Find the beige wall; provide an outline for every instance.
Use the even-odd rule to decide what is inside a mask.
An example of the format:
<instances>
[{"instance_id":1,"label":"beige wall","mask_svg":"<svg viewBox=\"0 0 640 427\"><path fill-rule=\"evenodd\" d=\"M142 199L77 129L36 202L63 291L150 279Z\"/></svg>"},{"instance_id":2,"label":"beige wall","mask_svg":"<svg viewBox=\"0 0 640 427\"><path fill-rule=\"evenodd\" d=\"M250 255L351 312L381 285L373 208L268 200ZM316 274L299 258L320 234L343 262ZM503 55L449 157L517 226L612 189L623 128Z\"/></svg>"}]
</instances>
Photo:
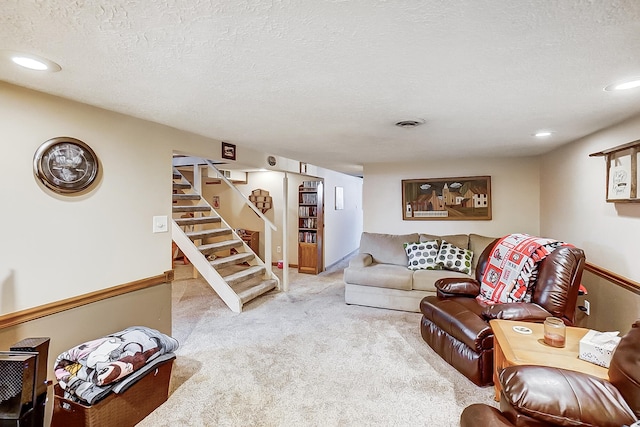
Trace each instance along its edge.
<instances>
[{"instance_id":1,"label":"beige wall","mask_svg":"<svg viewBox=\"0 0 640 427\"><path fill-rule=\"evenodd\" d=\"M588 290L588 294L578 298L578 305L584 305L584 300L590 301L590 312L588 316L582 311L577 311L576 323L580 326L602 331L619 331L624 334L629 330L633 322L640 318L640 295L630 291L592 273L584 271L582 282Z\"/></svg>"},{"instance_id":2,"label":"beige wall","mask_svg":"<svg viewBox=\"0 0 640 427\"><path fill-rule=\"evenodd\" d=\"M535 157L525 158L472 159L452 159L444 161L429 162L370 164L364 166L364 231L398 234L417 232L437 234L474 233L491 236L498 236L516 232L521 232L536 235L540 232L539 198L540 194L539 159ZM475 176L491 175L492 211L492 221L461 221L443 220L407 221L402 219L403 208L402 204L401 179L412 179Z\"/></svg>"},{"instance_id":3,"label":"beige wall","mask_svg":"<svg viewBox=\"0 0 640 427\"><path fill-rule=\"evenodd\" d=\"M282 258L282 253L277 253L277 246L283 247L282 223L284 205L283 186L284 172L267 171L265 172L251 172L247 174L247 184L236 184L237 188L246 196L250 195L253 190L260 189L268 191L273 201L273 207L263 214L275 224L278 230L272 233L272 260L275 262ZM223 184L206 185L202 190L208 203L212 202L213 195L219 195L221 207L218 211L233 229L242 228L260 232L260 257L264 260L265 248L264 225L262 221L246 204L241 201L227 185ZM288 213L290 221L288 226L289 264L297 264L297 248L296 243L297 231L296 227L297 209L297 189L303 180L301 175L288 173L288 189L290 200Z\"/></svg>"},{"instance_id":4,"label":"beige wall","mask_svg":"<svg viewBox=\"0 0 640 427\"><path fill-rule=\"evenodd\" d=\"M589 157L589 154L640 139L640 116L589 136L545 155L541 162L541 232L568 241L585 250L587 261L636 282L640 282L639 242L640 232L640 203L606 203L606 164L602 157ZM587 317L580 313L581 325L599 330L628 330L632 322L640 317L640 295L624 289L590 273L585 273L582 281L590 293L579 300L581 304L585 298L591 303L591 315Z\"/></svg>"},{"instance_id":5,"label":"beige wall","mask_svg":"<svg viewBox=\"0 0 640 427\"><path fill-rule=\"evenodd\" d=\"M169 233L152 234L152 217L157 214L171 216L171 160L174 147L179 144L190 151L213 157L221 150L218 142L156 124L6 84L0 82L0 143L4 149L5 178L0 183L4 203L1 210L0 281L0 315L10 314L140 280L158 276L171 269L171 237ZM31 336L51 337L50 365L61 351L81 342L134 325L145 325L171 335L171 285L165 284L129 293L0 330L0 349L5 349L16 341ZM34 152L44 141L57 136L75 137L88 143L99 157L102 173L97 187L87 194L77 197L64 197L44 189L34 177L32 163Z\"/></svg>"},{"instance_id":6,"label":"beige wall","mask_svg":"<svg viewBox=\"0 0 640 427\"><path fill-rule=\"evenodd\" d=\"M588 261L640 283L640 269L638 240L640 236L640 203L606 203L606 164L602 157L589 157L589 154L640 139L640 117L603 131L589 136L552 152L544 156L541 163L541 228L543 232L565 239L584 249L587 253Z\"/></svg>"},{"instance_id":7,"label":"beige wall","mask_svg":"<svg viewBox=\"0 0 640 427\"><path fill-rule=\"evenodd\" d=\"M0 314L18 311L160 274L171 269L171 237L169 233L152 234L152 217L157 214L171 216L171 159L174 146L184 140L203 151L210 147L216 149L218 143L163 126L0 83L0 116L3 122L0 135L5 152L4 161L6 178L0 182L4 201L2 212L2 244L0 248ZM33 153L44 141L57 136L75 137L88 143L99 157L103 173L98 186L88 194L78 197L59 196L41 187L34 176L32 166Z\"/></svg>"}]
</instances>

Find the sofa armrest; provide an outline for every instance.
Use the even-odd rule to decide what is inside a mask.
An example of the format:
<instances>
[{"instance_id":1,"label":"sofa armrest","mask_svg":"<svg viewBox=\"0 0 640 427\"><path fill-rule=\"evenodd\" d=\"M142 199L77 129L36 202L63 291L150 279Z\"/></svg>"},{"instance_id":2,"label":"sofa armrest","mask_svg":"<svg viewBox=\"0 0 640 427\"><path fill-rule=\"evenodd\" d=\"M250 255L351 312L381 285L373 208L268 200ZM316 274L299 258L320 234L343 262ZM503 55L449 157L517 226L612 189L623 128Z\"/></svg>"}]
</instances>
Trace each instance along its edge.
<instances>
[{"instance_id":1,"label":"sofa armrest","mask_svg":"<svg viewBox=\"0 0 640 427\"><path fill-rule=\"evenodd\" d=\"M372 264L373 260L372 255L367 253L357 253L354 257L350 259L349 263L349 267L365 267Z\"/></svg>"},{"instance_id":2,"label":"sofa armrest","mask_svg":"<svg viewBox=\"0 0 640 427\"><path fill-rule=\"evenodd\" d=\"M502 370L498 377L502 386L501 410L506 413L514 411L551 425L575 425L614 426L629 425L635 421L635 415L617 389L608 381L583 373L556 368L537 366L512 366Z\"/></svg>"},{"instance_id":3,"label":"sofa armrest","mask_svg":"<svg viewBox=\"0 0 640 427\"><path fill-rule=\"evenodd\" d=\"M437 295L441 297L454 296L463 296L476 297L479 293L480 289L480 285L476 280L471 278L452 277L450 278L443 278L435 281L434 285L437 290Z\"/></svg>"},{"instance_id":4,"label":"sofa armrest","mask_svg":"<svg viewBox=\"0 0 640 427\"><path fill-rule=\"evenodd\" d=\"M515 320L541 323L548 317L553 316L552 314L537 304L531 303L513 302L515 303L500 303L486 306L482 312L482 316L488 320L494 319Z\"/></svg>"}]
</instances>

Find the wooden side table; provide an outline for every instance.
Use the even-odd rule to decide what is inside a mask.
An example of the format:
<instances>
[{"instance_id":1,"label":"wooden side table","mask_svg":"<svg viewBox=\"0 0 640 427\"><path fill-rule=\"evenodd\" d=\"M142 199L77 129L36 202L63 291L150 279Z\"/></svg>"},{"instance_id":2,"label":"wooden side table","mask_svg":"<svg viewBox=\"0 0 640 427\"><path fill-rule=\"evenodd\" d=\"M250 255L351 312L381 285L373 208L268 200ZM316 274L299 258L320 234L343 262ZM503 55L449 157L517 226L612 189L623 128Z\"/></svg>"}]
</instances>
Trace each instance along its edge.
<instances>
[{"instance_id":1,"label":"wooden side table","mask_svg":"<svg viewBox=\"0 0 640 427\"><path fill-rule=\"evenodd\" d=\"M608 379L608 369L583 360L578 358L579 350L579 341L590 329L571 327L566 327L566 342L565 347L561 348L552 347L544 343L544 326L540 323L534 323L494 319L489 322L494 334L494 369L493 376L495 392L495 400L499 402L501 389L498 375L502 369L509 366L524 365L533 365L555 367L586 373L604 379ZM523 334L515 331L513 326L519 326L531 329L532 334Z\"/></svg>"}]
</instances>

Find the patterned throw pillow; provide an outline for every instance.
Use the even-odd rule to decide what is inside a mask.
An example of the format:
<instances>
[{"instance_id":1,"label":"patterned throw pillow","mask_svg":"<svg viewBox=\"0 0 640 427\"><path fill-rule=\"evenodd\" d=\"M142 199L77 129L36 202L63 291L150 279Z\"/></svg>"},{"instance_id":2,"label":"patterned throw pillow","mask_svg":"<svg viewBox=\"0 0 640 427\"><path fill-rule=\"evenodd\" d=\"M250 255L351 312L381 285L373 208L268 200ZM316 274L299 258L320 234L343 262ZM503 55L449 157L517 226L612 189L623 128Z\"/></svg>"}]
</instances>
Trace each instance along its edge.
<instances>
[{"instance_id":1,"label":"patterned throw pillow","mask_svg":"<svg viewBox=\"0 0 640 427\"><path fill-rule=\"evenodd\" d=\"M473 255L472 251L465 249L459 248L443 240L437 256L437 263L443 268L449 270L461 272L467 274L471 274L471 266Z\"/></svg>"},{"instance_id":2,"label":"patterned throw pillow","mask_svg":"<svg viewBox=\"0 0 640 427\"><path fill-rule=\"evenodd\" d=\"M427 269L440 269L440 266L436 263L436 258L438 254L438 243L435 239L430 241L410 243L404 243L403 245L408 257L408 268L412 270Z\"/></svg>"}]
</instances>

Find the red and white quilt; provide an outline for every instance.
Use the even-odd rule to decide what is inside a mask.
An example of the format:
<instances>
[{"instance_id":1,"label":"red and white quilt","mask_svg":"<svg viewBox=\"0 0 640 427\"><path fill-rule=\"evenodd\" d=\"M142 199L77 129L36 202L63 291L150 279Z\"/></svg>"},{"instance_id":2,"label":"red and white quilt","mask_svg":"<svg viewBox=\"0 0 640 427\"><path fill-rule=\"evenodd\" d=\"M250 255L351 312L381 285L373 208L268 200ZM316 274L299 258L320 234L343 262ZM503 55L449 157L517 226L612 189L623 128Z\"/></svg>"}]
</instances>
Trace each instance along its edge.
<instances>
[{"instance_id":1,"label":"red and white quilt","mask_svg":"<svg viewBox=\"0 0 640 427\"><path fill-rule=\"evenodd\" d=\"M538 263L559 246L565 246L566 243L551 239L532 236L525 234L512 234L502 238L496 245L488 261L486 269L482 278L478 300L490 304L512 302L530 302L531 296L530 284L535 282Z\"/></svg>"}]
</instances>

